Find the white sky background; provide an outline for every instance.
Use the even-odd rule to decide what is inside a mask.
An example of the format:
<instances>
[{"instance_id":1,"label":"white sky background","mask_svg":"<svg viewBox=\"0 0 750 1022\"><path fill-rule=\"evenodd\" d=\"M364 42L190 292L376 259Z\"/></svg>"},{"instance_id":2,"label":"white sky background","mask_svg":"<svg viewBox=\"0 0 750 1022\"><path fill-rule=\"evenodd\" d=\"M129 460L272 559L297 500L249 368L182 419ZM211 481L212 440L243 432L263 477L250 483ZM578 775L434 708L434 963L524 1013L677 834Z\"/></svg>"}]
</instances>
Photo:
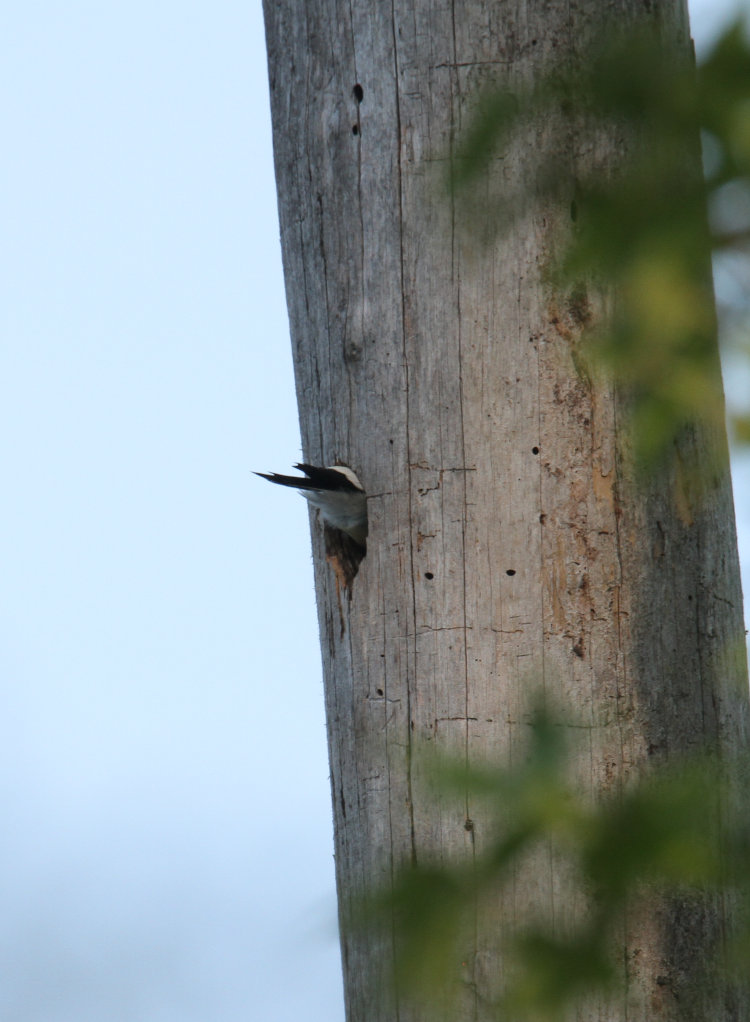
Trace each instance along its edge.
<instances>
[{"instance_id":1,"label":"white sky background","mask_svg":"<svg viewBox=\"0 0 750 1022\"><path fill-rule=\"evenodd\" d=\"M0 1018L9 1022L247 1022L340 1022L343 1018L337 946L327 756L307 518L304 502L254 479L250 469L285 471L300 453L278 238L260 2L106 4L28 0L5 10L0 43L0 337L0 450L4 493L0 514ZM750 489L747 468L737 498L745 565L750 561ZM699 43L726 4L695 0L692 32Z\"/></svg>"}]
</instances>

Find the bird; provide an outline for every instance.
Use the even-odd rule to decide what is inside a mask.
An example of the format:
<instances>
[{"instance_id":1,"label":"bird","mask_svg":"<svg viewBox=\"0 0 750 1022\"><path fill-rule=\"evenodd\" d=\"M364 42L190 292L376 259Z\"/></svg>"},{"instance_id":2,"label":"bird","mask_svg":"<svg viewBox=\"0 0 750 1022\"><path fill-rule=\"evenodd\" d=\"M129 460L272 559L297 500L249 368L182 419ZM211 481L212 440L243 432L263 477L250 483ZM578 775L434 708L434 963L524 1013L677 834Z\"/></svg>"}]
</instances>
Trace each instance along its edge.
<instances>
[{"instance_id":1,"label":"bird","mask_svg":"<svg viewBox=\"0 0 750 1022\"><path fill-rule=\"evenodd\" d=\"M313 506L319 509L323 519L328 525L347 534L361 547L365 548L368 529L366 495L364 488L352 469L343 465L320 467L304 463L297 463L294 467L304 473L305 477L259 472L255 474L274 483L294 488Z\"/></svg>"}]
</instances>

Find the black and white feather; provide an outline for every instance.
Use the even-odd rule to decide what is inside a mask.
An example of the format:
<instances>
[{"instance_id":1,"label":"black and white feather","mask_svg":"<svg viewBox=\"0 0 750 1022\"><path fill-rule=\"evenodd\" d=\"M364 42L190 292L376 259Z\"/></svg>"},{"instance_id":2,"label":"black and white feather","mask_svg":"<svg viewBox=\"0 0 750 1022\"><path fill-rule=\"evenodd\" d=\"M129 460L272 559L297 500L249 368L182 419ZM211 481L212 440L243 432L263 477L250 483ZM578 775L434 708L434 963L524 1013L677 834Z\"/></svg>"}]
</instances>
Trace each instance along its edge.
<instances>
[{"instance_id":1,"label":"black and white feather","mask_svg":"<svg viewBox=\"0 0 750 1022\"><path fill-rule=\"evenodd\" d=\"M327 524L347 534L360 546L365 547L368 528L367 519L366 493L355 473L346 466L319 467L299 462L294 467L302 471L306 478L272 473L253 473L272 482L296 489L310 504L319 509L322 517Z\"/></svg>"}]
</instances>

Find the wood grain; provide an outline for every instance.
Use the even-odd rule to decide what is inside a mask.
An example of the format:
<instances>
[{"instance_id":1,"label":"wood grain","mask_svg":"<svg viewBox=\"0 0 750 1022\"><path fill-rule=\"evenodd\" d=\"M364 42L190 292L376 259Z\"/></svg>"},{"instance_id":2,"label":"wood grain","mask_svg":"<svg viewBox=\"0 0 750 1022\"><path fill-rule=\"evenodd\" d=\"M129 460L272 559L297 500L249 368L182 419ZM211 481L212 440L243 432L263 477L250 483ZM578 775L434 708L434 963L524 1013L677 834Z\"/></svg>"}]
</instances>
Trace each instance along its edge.
<instances>
[{"instance_id":1,"label":"wood grain","mask_svg":"<svg viewBox=\"0 0 750 1022\"><path fill-rule=\"evenodd\" d=\"M531 692L540 689L564 708L578 742L577 777L593 799L621 789L653 763L709 742L724 751L747 741L747 701L740 657L728 671L726 651L742 641L742 615L730 485L725 464L708 492L697 497L676 469L644 490L633 482L622 405L610 381L580 372L579 348L585 329L605 322L614 296L585 288L568 294L545 282L544 272L568 232L578 169L618 159L615 140L563 136L554 124L536 123L493 163L492 173L473 190L471 207L488 211L485 225L446 190L446 173L481 87L511 89L534 80L561 53L580 61L600 0L450 4L266 0L265 7L281 238L305 462L352 465L369 494L369 550L347 592L326 558L322 526L311 519L324 670L341 919L372 884L387 884L401 863L446 862L481 851L491 823L483 806L426 792L428 748L480 762L516 763L526 744ZM750 1018L706 1003L685 1016L684 986L721 918L692 919L697 935L690 949L664 936L678 917L658 906L623 934L623 991L613 1009L594 1004L584 1019ZM513 892L482 908L462 970L461 1005L452 1019L490 1019L492 998L503 990L499 934L543 903L559 918L578 910L565 878L547 861L517 876ZM342 946L348 1022L431 1018L399 1002L390 975L399 940L355 936L343 925ZM559 196L534 195L536 167L550 151L559 154ZM657 24L668 34L689 44L683 4L660 3ZM497 233L489 220L499 198L532 194ZM640 18L649 4L623 0L605 5L613 18ZM698 434L682 439L686 456L704 443Z\"/></svg>"}]
</instances>

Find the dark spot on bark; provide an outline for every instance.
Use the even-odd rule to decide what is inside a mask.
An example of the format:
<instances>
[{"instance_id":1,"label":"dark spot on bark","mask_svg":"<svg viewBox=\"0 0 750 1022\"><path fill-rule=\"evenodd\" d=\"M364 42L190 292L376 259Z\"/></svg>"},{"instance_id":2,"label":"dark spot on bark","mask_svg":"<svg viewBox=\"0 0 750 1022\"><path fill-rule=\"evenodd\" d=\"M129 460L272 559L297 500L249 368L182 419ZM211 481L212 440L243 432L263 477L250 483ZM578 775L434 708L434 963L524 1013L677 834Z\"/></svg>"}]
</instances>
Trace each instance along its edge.
<instances>
[{"instance_id":1,"label":"dark spot on bark","mask_svg":"<svg viewBox=\"0 0 750 1022\"><path fill-rule=\"evenodd\" d=\"M383 696L383 694L384 694L382 689L378 688L376 691L378 696Z\"/></svg>"},{"instance_id":2,"label":"dark spot on bark","mask_svg":"<svg viewBox=\"0 0 750 1022\"><path fill-rule=\"evenodd\" d=\"M510 576L514 576L516 574L516 570L514 569L507 569L506 571L506 575Z\"/></svg>"},{"instance_id":3,"label":"dark spot on bark","mask_svg":"<svg viewBox=\"0 0 750 1022\"><path fill-rule=\"evenodd\" d=\"M434 578L434 574L431 572L424 572L424 577L429 580L431 580Z\"/></svg>"},{"instance_id":4,"label":"dark spot on bark","mask_svg":"<svg viewBox=\"0 0 750 1022\"><path fill-rule=\"evenodd\" d=\"M363 101L363 90L362 86L358 83L356 83L353 88L353 94L357 102L360 103Z\"/></svg>"},{"instance_id":5,"label":"dark spot on bark","mask_svg":"<svg viewBox=\"0 0 750 1022\"><path fill-rule=\"evenodd\" d=\"M532 448L532 452L534 455L538 455L539 453L539 449L536 445Z\"/></svg>"},{"instance_id":6,"label":"dark spot on bark","mask_svg":"<svg viewBox=\"0 0 750 1022\"><path fill-rule=\"evenodd\" d=\"M467 818L464 824L464 829L467 831L473 831L474 827L473 820Z\"/></svg>"},{"instance_id":7,"label":"dark spot on bark","mask_svg":"<svg viewBox=\"0 0 750 1022\"><path fill-rule=\"evenodd\" d=\"M356 340L350 340L345 341L343 351L345 360L350 363L358 362L362 359L363 351L363 347L361 343Z\"/></svg>"},{"instance_id":8,"label":"dark spot on bark","mask_svg":"<svg viewBox=\"0 0 750 1022\"><path fill-rule=\"evenodd\" d=\"M355 137L359 135L359 126L355 123L352 127L352 133Z\"/></svg>"},{"instance_id":9,"label":"dark spot on bark","mask_svg":"<svg viewBox=\"0 0 750 1022\"><path fill-rule=\"evenodd\" d=\"M579 327L584 327L592 320L592 313L587 291L586 286L580 283L573 288L568 297L567 306L570 316Z\"/></svg>"}]
</instances>

